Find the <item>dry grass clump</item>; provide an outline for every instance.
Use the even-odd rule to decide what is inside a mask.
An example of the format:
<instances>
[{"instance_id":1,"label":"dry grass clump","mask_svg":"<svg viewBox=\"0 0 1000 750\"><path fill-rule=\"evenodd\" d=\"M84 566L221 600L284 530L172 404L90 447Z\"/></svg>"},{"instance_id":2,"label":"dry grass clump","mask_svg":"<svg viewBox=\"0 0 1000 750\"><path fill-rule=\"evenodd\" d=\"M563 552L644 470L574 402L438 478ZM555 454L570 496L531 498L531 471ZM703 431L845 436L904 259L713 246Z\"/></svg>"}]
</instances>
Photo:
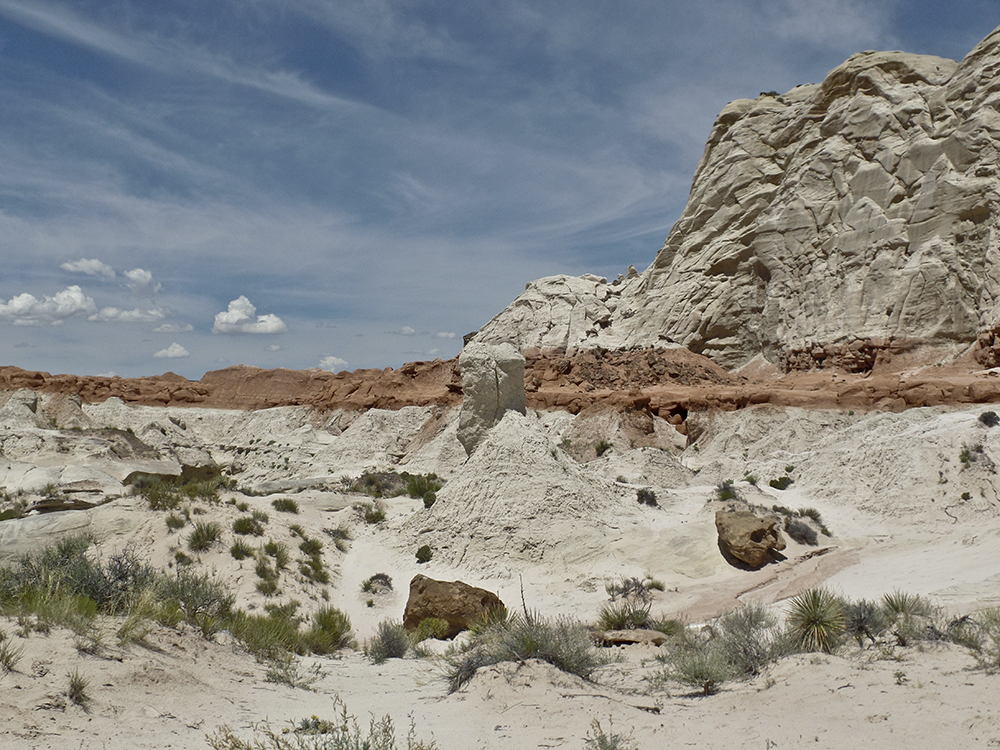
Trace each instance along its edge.
<instances>
[{"instance_id":1,"label":"dry grass clump","mask_svg":"<svg viewBox=\"0 0 1000 750\"><path fill-rule=\"evenodd\" d=\"M339 697L335 696L333 708L334 719L325 719L315 716L300 721L289 729L276 730L266 723L255 725L252 740L241 740L227 724L207 738L208 746L214 750L401 750L436 750L436 745L418 740L412 722L404 745L397 745L394 725L388 714L379 719L372 717L367 729L362 729L355 718L348 714L346 706Z\"/></svg>"},{"instance_id":2,"label":"dry grass clump","mask_svg":"<svg viewBox=\"0 0 1000 750\"><path fill-rule=\"evenodd\" d=\"M610 659L595 648L588 629L579 623L563 618L548 620L536 614L510 615L496 607L490 619L471 630L472 638L465 644L445 654L446 669L445 676L449 692L455 692L470 680L480 668L506 661L523 661L529 659L539 659L549 663L561 670L589 680L597 669L609 663Z\"/></svg>"},{"instance_id":3,"label":"dry grass clump","mask_svg":"<svg viewBox=\"0 0 1000 750\"><path fill-rule=\"evenodd\" d=\"M391 658L404 658L410 649L412 644L410 635L402 623L387 620L379 623L375 636L365 645L365 654L376 664L380 664Z\"/></svg>"}]
</instances>

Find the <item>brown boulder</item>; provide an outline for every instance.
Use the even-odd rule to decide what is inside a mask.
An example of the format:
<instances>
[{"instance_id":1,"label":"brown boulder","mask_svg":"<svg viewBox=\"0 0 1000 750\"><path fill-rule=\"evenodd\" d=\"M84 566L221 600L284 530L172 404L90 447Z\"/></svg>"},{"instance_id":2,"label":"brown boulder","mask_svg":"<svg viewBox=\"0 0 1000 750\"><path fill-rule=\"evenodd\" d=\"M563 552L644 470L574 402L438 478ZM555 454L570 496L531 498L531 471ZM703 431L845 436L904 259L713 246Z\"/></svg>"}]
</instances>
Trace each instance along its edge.
<instances>
[{"instance_id":1,"label":"brown boulder","mask_svg":"<svg viewBox=\"0 0 1000 750\"><path fill-rule=\"evenodd\" d=\"M449 629L446 637L451 638L469 627L470 623L483 616L493 609L504 606L502 601L493 593L458 581L451 582L439 581L417 574L410 582L409 596L404 612L403 624L409 630L416 630L421 621L431 617L443 619L448 623Z\"/></svg>"},{"instance_id":2,"label":"brown boulder","mask_svg":"<svg viewBox=\"0 0 1000 750\"><path fill-rule=\"evenodd\" d=\"M752 568L760 568L772 559L777 552L784 549L786 545L776 519L763 519L748 511L720 511L716 512L716 525L719 537L719 544L724 556L732 562L732 558Z\"/></svg>"}]
</instances>

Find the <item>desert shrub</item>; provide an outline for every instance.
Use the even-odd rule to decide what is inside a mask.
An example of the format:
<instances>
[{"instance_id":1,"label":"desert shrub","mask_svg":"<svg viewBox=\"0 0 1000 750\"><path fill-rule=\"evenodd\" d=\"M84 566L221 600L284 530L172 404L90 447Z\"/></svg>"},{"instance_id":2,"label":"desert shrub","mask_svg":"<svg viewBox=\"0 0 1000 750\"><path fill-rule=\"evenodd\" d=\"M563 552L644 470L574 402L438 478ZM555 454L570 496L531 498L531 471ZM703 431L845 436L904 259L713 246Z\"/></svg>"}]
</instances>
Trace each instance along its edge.
<instances>
[{"instance_id":1,"label":"desert shrub","mask_svg":"<svg viewBox=\"0 0 1000 750\"><path fill-rule=\"evenodd\" d=\"M697 689L707 696L718 692L722 684L733 678L732 672L722 653L718 649L691 646L674 649L666 657L667 668L664 675L672 680Z\"/></svg>"},{"instance_id":2,"label":"desert shrub","mask_svg":"<svg viewBox=\"0 0 1000 750\"><path fill-rule=\"evenodd\" d=\"M818 542L818 534L810 525L801 520L794 518L786 517L785 528L786 533L794 540L799 543L811 546L816 546Z\"/></svg>"},{"instance_id":3,"label":"desert shrub","mask_svg":"<svg viewBox=\"0 0 1000 750\"><path fill-rule=\"evenodd\" d=\"M805 591L791 600L786 620L790 635L796 645L806 651L818 651L831 652L844 630L845 620L841 601L826 589L818 588Z\"/></svg>"},{"instance_id":4,"label":"desert shrub","mask_svg":"<svg viewBox=\"0 0 1000 750\"><path fill-rule=\"evenodd\" d=\"M354 642L350 618L342 610L329 606L324 606L313 613L310 627L303 636L303 641L308 650L316 654L327 654L351 646Z\"/></svg>"},{"instance_id":5,"label":"desert shrub","mask_svg":"<svg viewBox=\"0 0 1000 750\"><path fill-rule=\"evenodd\" d=\"M899 645L904 646L913 641L931 639L937 639L940 635L935 626L934 621L938 614L937 609L928 601L918 595L900 591L894 591L883 596L882 610L888 622L887 628L895 637Z\"/></svg>"},{"instance_id":6,"label":"desert shrub","mask_svg":"<svg viewBox=\"0 0 1000 750\"><path fill-rule=\"evenodd\" d=\"M794 481L786 475L779 478L770 480L769 485L771 487L782 491L787 489Z\"/></svg>"},{"instance_id":7,"label":"desert shrub","mask_svg":"<svg viewBox=\"0 0 1000 750\"><path fill-rule=\"evenodd\" d=\"M182 516L172 513L171 513L164 519L169 531L173 531L183 527L186 523L186 519Z\"/></svg>"},{"instance_id":8,"label":"desert shrub","mask_svg":"<svg viewBox=\"0 0 1000 750\"><path fill-rule=\"evenodd\" d=\"M436 492L442 488L443 484L439 479L437 475L433 473L423 475L417 474L408 476L406 487L406 491L409 497L423 499L425 506L429 508L433 503L436 498ZM433 497L428 504L428 496Z\"/></svg>"},{"instance_id":9,"label":"desert shrub","mask_svg":"<svg viewBox=\"0 0 1000 750\"><path fill-rule=\"evenodd\" d=\"M642 504L652 507L656 507L658 504L657 498L655 492L649 488L639 488L637 491L637 501Z\"/></svg>"},{"instance_id":10,"label":"desert shrub","mask_svg":"<svg viewBox=\"0 0 1000 750\"><path fill-rule=\"evenodd\" d=\"M759 675L788 649L776 617L762 604L755 603L744 605L716 620L711 626L712 646L718 649L734 677L747 678Z\"/></svg>"},{"instance_id":11,"label":"desert shrub","mask_svg":"<svg viewBox=\"0 0 1000 750\"><path fill-rule=\"evenodd\" d=\"M192 531L188 536L186 540L188 548L196 552L200 552L207 551L220 539L222 532L221 526L217 523L213 522L196 522Z\"/></svg>"},{"instance_id":12,"label":"desert shrub","mask_svg":"<svg viewBox=\"0 0 1000 750\"><path fill-rule=\"evenodd\" d=\"M378 626L375 636L367 643L365 651L367 656L376 664L380 664L391 658L404 658L410 648L411 642L409 634L406 629L401 623L393 621L383 621Z\"/></svg>"},{"instance_id":13,"label":"desert shrub","mask_svg":"<svg viewBox=\"0 0 1000 750\"><path fill-rule=\"evenodd\" d=\"M266 597L269 597L277 595L279 591L278 583L276 578L263 578L255 583L255 589L261 594Z\"/></svg>"},{"instance_id":14,"label":"desert shrub","mask_svg":"<svg viewBox=\"0 0 1000 750\"><path fill-rule=\"evenodd\" d=\"M228 616L235 603L235 597L223 583L206 573L199 573L188 570L178 570L175 576L165 576L162 580L160 586L161 597L168 602L173 600L189 622L195 622L201 616L207 616L219 619Z\"/></svg>"},{"instance_id":15,"label":"desert shrub","mask_svg":"<svg viewBox=\"0 0 1000 750\"><path fill-rule=\"evenodd\" d=\"M233 558L237 560L242 560L254 556L254 550L248 542L242 539L236 539L230 547L230 553Z\"/></svg>"},{"instance_id":16,"label":"desert shrub","mask_svg":"<svg viewBox=\"0 0 1000 750\"><path fill-rule=\"evenodd\" d=\"M147 501L151 509L155 511L168 510L174 510L183 502L184 498L177 481L166 480L157 478L141 478L133 484L132 493L142 497Z\"/></svg>"},{"instance_id":17,"label":"desert shrub","mask_svg":"<svg viewBox=\"0 0 1000 750\"><path fill-rule=\"evenodd\" d=\"M251 517L262 524L267 524L269 521L269 515L265 511L258 509L253 509L251 512Z\"/></svg>"},{"instance_id":18,"label":"desert shrub","mask_svg":"<svg viewBox=\"0 0 1000 750\"><path fill-rule=\"evenodd\" d=\"M609 450L614 446L609 441L601 439L595 446L595 452L598 457L602 456Z\"/></svg>"},{"instance_id":19,"label":"desert shrub","mask_svg":"<svg viewBox=\"0 0 1000 750\"><path fill-rule=\"evenodd\" d=\"M288 565L290 561L290 554L288 548L285 544L269 539L269 541L262 546L262 551L268 556L273 558L275 562L275 566L279 571L285 569Z\"/></svg>"},{"instance_id":20,"label":"desert shrub","mask_svg":"<svg viewBox=\"0 0 1000 750\"><path fill-rule=\"evenodd\" d=\"M755 487L757 486L758 482L758 477L751 473L747 473L744 477L744 481Z\"/></svg>"},{"instance_id":21,"label":"desert shrub","mask_svg":"<svg viewBox=\"0 0 1000 750\"><path fill-rule=\"evenodd\" d=\"M622 598L636 598L646 602L650 599L650 590L664 591L664 584L647 573L642 578L636 577L624 577L606 582L605 589L612 601Z\"/></svg>"},{"instance_id":22,"label":"desert shrub","mask_svg":"<svg viewBox=\"0 0 1000 750\"><path fill-rule=\"evenodd\" d=\"M430 509L436 501L437 497L435 492L428 492L423 496L422 500L425 508Z\"/></svg>"},{"instance_id":23,"label":"desert shrub","mask_svg":"<svg viewBox=\"0 0 1000 750\"><path fill-rule=\"evenodd\" d=\"M967 468L970 464L979 460L984 454L984 449L981 443L970 446L964 443L961 449L959 458L963 466Z\"/></svg>"},{"instance_id":24,"label":"desert shrub","mask_svg":"<svg viewBox=\"0 0 1000 750\"><path fill-rule=\"evenodd\" d=\"M418 564L424 564L430 561L433 557L433 553L429 545L425 544L418 548L415 556Z\"/></svg>"},{"instance_id":25,"label":"desert shrub","mask_svg":"<svg viewBox=\"0 0 1000 750\"><path fill-rule=\"evenodd\" d=\"M584 741L586 750L636 750L637 747L629 735L622 735L614 732L613 725L610 718L608 732L605 732L597 719L593 720Z\"/></svg>"},{"instance_id":26,"label":"desert shrub","mask_svg":"<svg viewBox=\"0 0 1000 750\"><path fill-rule=\"evenodd\" d=\"M388 574L382 573L376 573L363 581L361 585L362 591L366 593L382 593L392 590L392 579Z\"/></svg>"},{"instance_id":27,"label":"desert shrub","mask_svg":"<svg viewBox=\"0 0 1000 750\"><path fill-rule=\"evenodd\" d=\"M316 539L304 539L299 545L299 549L306 555L311 557L321 553L323 547L322 542Z\"/></svg>"},{"instance_id":28,"label":"desert shrub","mask_svg":"<svg viewBox=\"0 0 1000 750\"><path fill-rule=\"evenodd\" d=\"M608 658L597 651L586 628L578 623L565 619L547 620L533 614L525 616L508 615L505 611L502 620L498 614L492 624L480 625L467 643L445 655L445 676L449 692L455 692L470 680L480 668L506 661L522 661L533 658L542 660L561 670L588 680L598 668L608 663Z\"/></svg>"},{"instance_id":29,"label":"desert shrub","mask_svg":"<svg viewBox=\"0 0 1000 750\"><path fill-rule=\"evenodd\" d=\"M363 521L367 524L372 525L378 524L385 520L386 516L384 509L379 504L365 503L359 503L353 507Z\"/></svg>"},{"instance_id":30,"label":"desert shrub","mask_svg":"<svg viewBox=\"0 0 1000 750\"><path fill-rule=\"evenodd\" d=\"M240 611L234 614L228 621L228 630L246 651L262 662L278 659L282 654L301 652L303 639L299 629L298 621L278 611L278 614L251 614Z\"/></svg>"},{"instance_id":31,"label":"desert shrub","mask_svg":"<svg viewBox=\"0 0 1000 750\"><path fill-rule=\"evenodd\" d=\"M647 629L652 621L650 614L650 604L634 598L629 598L603 605L598 620L598 627L603 630Z\"/></svg>"},{"instance_id":32,"label":"desert shrub","mask_svg":"<svg viewBox=\"0 0 1000 750\"><path fill-rule=\"evenodd\" d=\"M978 421L986 427L994 427L1000 424L1000 417L993 411L986 411L979 415Z\"/></svg>"},{"instance_id":33,"label":"desert shrub","mask_svg":"<svg viewBox=\"0 0 1000 750\"><path fill-rule=\"evenodd\" d=\"M849 602L844 605L844 615L845 631L855 638L859 646L863 646L866 637L872 645L883 632L888 628L889 622L882 607L877 603L863 599L856 602Z\"/></svg>"},{"instance_id":34,"label":"desert shrub","mask_svg":"<svg viewBox=\"0 0 1000 750\"><path fill-rule=\"evenodd\" d=\"M341 526L336 528L326 528L323 530L333 541L335 546L339 551L344 552L348 551L350 541L353 539L349 529L345 526Z\"/></svg>"},{"instance_id":35,"label":"desert shrub","mask_svg":"<svg viewBox=\"0 0 1000 750\"><path fill-rule=\"evenodd\" d=\"M347 713L347 708L340 698L334 696L334 719L322 719L316 716L302 720L290 729L276 730L266 723L253 725L254 736L249 740L240 739L229 725L225 725L206 738L209 747L213 750L396 750L395 726L388 714L379 719L371 718L367 731L360 728L355 718ZM405 746L407 750L436 750L436 744L417 741L415 731L411 723Z\"/></svg>"},{"instance_id":36,"label":"desert shrub","mask_svg":"<svg viewBox=\"0 0 1000 750\"><path fill-rule=\"evenodd\" d=\"M716 499L721 501L732 500L737 500L741 498L732 480L725 480L716 486Z\"/></svg>"},{"instance_id":37,"label":"desert shrub","mask_svg":"<svg viewBox=\"0 0 1000 750\"><path fill-rule=\"evenodd\" d=\"M16 647L6 638L6 634L0 633L4 637L0 639L0 667L6 673L14 672L18 663L23 655L23 647Z\"/></svg>"},{"instance_id":38,"label":"desert shrub","mask_svg":"<svg viewBox=\"0 0 1000 750\"><path fill-rule=\"evenodd\" d=\"M978 657L981 666L990 671L997 671L1000 667L1000 608L993 607L977 614L977 620L981 630L982 644L979 650Z\"/></svg>"},{"instance_id":39,"label":"desert shrub","mask_svg":"<svg viewBox=\"0 0 1000 750\"><path fill-rule=\"evenodd\" d=\"M298 514L299 510L298 502L291 498L284 497L282 498L278 498L272 501L272 505L276 511L285 513Z\"/></svg>"},{"instance_id":40,"label":"desert shrub","mask_svg":"<svg viewBox=\"0 0 1000 750\"><path fill-rule=\"evenodd\" d=\"M445 639L449 633L450 627L447 621L440 618L430 617L422 620L411 636L412 643L419 643L430 638L441 640Z\"/></svg>"},{"instance_id":41,"label":"desert shrub","mask_svg":"<svg viewBox=\"0 0 1000 750\"><path fill-rule=\"evenodd\" d=\"M69 682L66 694L70 701L86 710L91 699L87 691L90 683L89 679L80 674L79 669L73 669L75 670L67 675Z\"/></svg>"}]
</instances>

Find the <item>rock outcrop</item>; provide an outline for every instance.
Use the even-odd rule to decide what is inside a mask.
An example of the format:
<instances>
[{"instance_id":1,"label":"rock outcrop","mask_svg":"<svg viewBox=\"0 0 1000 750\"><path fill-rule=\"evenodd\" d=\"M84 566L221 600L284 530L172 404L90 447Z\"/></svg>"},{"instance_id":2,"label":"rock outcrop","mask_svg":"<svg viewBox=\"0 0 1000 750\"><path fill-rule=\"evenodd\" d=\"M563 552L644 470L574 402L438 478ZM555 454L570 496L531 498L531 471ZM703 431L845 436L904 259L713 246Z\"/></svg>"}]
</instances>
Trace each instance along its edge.
<instances>
[{"instance_id":1,"label":"rock outcrop","mask_svg":"<svg viewBox=\"0 0 1000 750\"><path fill-rule=\"evenodd\" d=\"M763 519L749 511L717 511L715 520L719 538L719 543L724 555L732 558L752 568L759 568L774 559L774 553L783 550L786 546L782 533L777 527L778 521L774 519Z\"/></svg>"},{"instance_id":2,"label":"rock outcrop","mask_svg":"<svg viewBox=\"0 0 1000 750\"><path fill-rule=\"evenodd\" d=\"M458 439L470 456L485 436L487 431L499 422L507 411L526 412L526 396L524 380L525 359L510 343L495 346L473 343L465 347L459 358L459 365L462 375L463 400L458 427Z\"/></svg>"},{"instance_id":3,"label":"rock outcrop","mask_svg":"<svg viewBox=\"0 0 1000 750\"><path fill-rule=\"evenodd\" d=\"M789 370L835 365L856 372L870 371L876 362L913 347L933 347L949 354L976 345L981 364L1000 364L1000 166L1000 28L978 45L962 62L898 52L867 52L854 55L819 84L732 102L718 116L695 174L688 205L649 269L608 284L598 277L549 277L529 284L527 290L474 338L482 342L511 340L521 347L582 347L633 348L677 343L732 368L760 354Z\"/></svg>"},{"instance_id":4,"label":"rock outcrop","mask_svg":"<svg viewBox=\"0 0 1000 750\"><path fill-rule=\"evenodd\" d=\"M404 613L403 624L410 631L416 630L420 623L427 618L437 618L447 621L449 629L446 638L452 638L468 628L470 624L486 615L493 609L505 606L496 594L460 581L449 582L435 580L419 574L410 581L409 596Z\"/></svg>"}]
</instances>

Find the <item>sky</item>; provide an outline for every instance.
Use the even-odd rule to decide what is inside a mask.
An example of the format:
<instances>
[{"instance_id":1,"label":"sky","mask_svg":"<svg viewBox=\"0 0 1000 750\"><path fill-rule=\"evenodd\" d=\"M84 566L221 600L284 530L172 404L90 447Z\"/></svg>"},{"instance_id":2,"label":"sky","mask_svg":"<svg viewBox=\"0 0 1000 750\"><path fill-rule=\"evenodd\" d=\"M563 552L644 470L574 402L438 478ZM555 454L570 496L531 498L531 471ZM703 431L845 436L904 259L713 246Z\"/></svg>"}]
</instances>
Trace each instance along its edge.
<instances>
[{"instance_id":1,"label":"sky","mask_svg":"<svg viewBox=\"0 0 1000 750\"><path fill-rule=\"evenodd\" d=\"M960 59L1000 23L1000 0L574 0L492 0L488 2L389 0L0 0L0 364L50 372L131 377L174 372L193 379L229 365L329 369L380 368L458 355L464 334L477 330L516 298L530 280L559 273L607 276L648 267L684 207L694 170L717 113L731 100L816 82L856 51L897 49Z\"/></svg>"}]
</instances>

